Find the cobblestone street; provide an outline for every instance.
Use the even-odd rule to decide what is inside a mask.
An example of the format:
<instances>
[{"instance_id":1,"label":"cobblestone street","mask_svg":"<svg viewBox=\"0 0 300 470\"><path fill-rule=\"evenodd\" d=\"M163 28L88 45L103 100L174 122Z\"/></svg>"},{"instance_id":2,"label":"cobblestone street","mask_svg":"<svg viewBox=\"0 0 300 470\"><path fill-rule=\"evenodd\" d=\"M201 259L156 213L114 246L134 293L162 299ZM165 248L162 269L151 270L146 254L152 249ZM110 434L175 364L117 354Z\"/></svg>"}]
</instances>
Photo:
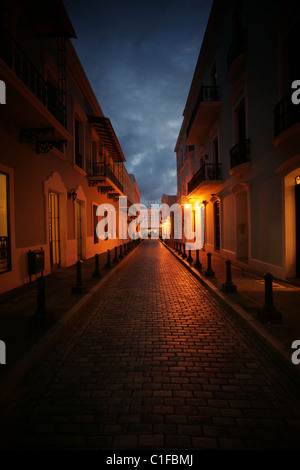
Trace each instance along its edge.
<instances>
[{"instance_id":1,"label":"cobblestone street","mask_svg":"<svg viewBox=\"0 0 300 470\"><path fill-rule=\"evenodd\" d=\"M159 241L146 239L127 263L99 294L67 333L26 379L7 405L2 427L4 447L10 449L209 449L300 449L300 409L296 387L258 341L189 273Z\"/></svg>"}]
</instances>

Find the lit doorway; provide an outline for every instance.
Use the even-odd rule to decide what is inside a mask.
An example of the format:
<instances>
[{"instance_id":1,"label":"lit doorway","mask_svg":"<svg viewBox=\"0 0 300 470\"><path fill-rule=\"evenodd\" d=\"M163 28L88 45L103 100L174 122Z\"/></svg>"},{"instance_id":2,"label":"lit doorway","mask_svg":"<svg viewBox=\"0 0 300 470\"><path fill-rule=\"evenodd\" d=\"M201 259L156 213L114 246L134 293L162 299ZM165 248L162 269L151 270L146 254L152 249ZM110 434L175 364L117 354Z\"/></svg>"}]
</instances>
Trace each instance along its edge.
<instances>
[{"instance_id":1,"label":"lit doorway","mask_svg":"<svg viewBox=\"0 0 300 470\"><path fill-rule=\"evenodd\" d=\"M51 192L49 194L49 232L50 254L50 259L51 267L54 268L60 266L60 239L59 232L60 234L59 223L59 197L57 193Z\"/></svg>"},{"instance_id":2,"label":"lit doorway","mask_svg":"<svg viewBox=\"0 0 300 470\"><path fill-rule=\"evenodd\" d=\"M7 174L0 172L0 272L10 271L11 267L10 245L9 216L8 194L9 192L9 177Z\"/></svg>"}]
</instances>

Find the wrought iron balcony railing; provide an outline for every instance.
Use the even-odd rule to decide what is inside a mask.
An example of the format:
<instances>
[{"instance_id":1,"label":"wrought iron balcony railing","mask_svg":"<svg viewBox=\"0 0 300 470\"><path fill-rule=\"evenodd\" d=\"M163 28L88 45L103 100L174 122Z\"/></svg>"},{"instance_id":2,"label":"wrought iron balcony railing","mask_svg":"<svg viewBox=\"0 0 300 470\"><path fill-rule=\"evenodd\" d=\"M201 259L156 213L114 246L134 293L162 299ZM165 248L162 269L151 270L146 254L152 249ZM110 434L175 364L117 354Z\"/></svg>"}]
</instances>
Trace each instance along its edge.
<instances>
[{"instance_id":1,"label":"wrought iron balcony railing","mask_svg":"<svg viewBox=\"0 0 300 470\"><path fill-rule=\"evenodd\" d=\"M197 100L193 109L189 123L186 130L187 137L193 124L199 105L203 102L214 102L219 101L219 87L217 86L201 86L201 87Z\"/></svg>"},{"instance_id":2,"label":"wrought iron balcony railing","mask_svg":"<svg viewBox=\"0 0 300 470\"><path fill-rule=\"evenodd\" d=\"M300 122L300 105L294 105L291 100L291 95L290 93L283 98L282 98L275 108L274 111L274 133L275 137L279 135L282 132L294 125Z\"/></svg>"},{"instance_id":3,"label":"wrought iron balcony railing","mask_svg":"<svg viewBox=\"0 0 300 470\"><path fill-rule=\"evenodd\" d=\"M88 177L101 177L105 178L105 177L109 178L112 183L114 183L117 188L123 193L123 185L119 180L115 174L114 174L109 165L104 162L101 162L97 163L93 162L89 164L88 173Z\"/></svg>"},{"instance_id":4,"label":"wrought iron balcony railing","mask_svg":"<svg viewBox=\"0 0 300 470\"><path fill-rule=\"evenodd\" d=\"M207 181L216 181L221 180L222 176L221 175L221 164L217 163L204 163L197 172L191 179L188 184L188 194L189 194L199 186L202 182Z\"/></svg>"},{"instance_id":5,"label":"wrought iron balcony railing","mask_svg":"<svg viewBox=\"0 0 300 470\"><path fill-rule=\"evenodd\" d=\"M232 168L238 165L249 162L250 160L249 153L250 155L250 139L246 139L246 140L240 142L235 145L230 151L230 168Z\"/></svg>"},{"instance_id":6,"label":"wrought iron balcony railing","mask_svg":"<svg viewBox=\"0 0 300 470\"><path fill-rule=\"evenodd\" d=\"M8 32L4 30L0 32L0 57L14 72L18 77L27 87L40 101L61 124L65 127L65 107L58 98L58 95L56 91L43 77L24 52L20 46Z\"/></svg>"},{"instance_id":7,"label":"wrought iron balcony railing","mask_svg":"<svg viewBox=\"0 0 300 470\"><path fill-rule=\"evenodd\" d=\"M227 66L230 67L230 66L239 55L244 53L247 52L247 33L245 29L244 29L234 38L227 55Z\"/></svg>"}]
</instances>

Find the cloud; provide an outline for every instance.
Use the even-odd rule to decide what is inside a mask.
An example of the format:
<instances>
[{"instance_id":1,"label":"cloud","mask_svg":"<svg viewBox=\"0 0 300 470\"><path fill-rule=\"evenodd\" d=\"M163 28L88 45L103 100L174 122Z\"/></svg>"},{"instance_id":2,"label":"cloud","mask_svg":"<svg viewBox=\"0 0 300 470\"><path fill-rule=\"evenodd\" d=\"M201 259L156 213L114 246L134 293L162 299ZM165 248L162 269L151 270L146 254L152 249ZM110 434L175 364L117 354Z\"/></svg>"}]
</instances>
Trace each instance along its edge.
<instances>
[{"instance_id":1,"label":"cloud","mask_svg":"<svg viewBox=\"0 0 300 470\"><path fill-rule=\"evenodd\" d=\"M74 45L104 114L110 118L126 158L126 169L134 174L144 201L150 198L159 202L163 193L176 194L176 161L174 149L182 121L182 115L198 56L205 27L212 2L204 0L126 0L95 1L87 0L65 0L65 4L78 37Z\"/></svg>"}]
</instances>

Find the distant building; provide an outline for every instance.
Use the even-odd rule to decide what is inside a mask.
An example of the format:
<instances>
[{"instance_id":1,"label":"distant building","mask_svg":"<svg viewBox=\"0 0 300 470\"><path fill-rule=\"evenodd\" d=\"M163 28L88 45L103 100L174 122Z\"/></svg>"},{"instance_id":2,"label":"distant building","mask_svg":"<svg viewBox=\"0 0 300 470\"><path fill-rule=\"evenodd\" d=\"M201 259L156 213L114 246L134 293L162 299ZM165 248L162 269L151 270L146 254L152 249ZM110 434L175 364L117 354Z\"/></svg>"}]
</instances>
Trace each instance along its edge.
<instances>
[{"instance_id":1,"label":"distant building","mask_svg":"<svg viewBox=\"0 0 300 470\"><path fill-rule=\"evenodd\" d=\"M66 267L72 265L79 259L86 259L120 244L118 239L99 240L96 233L97 224L101 218L97 214L97 207L102 203L113 204L118 215L118 196L127 196L131 203L139 202L140 194L134 177L128 175L124 165L125 158L109 118L104 115L81 65L70 39L77 38L62 1L13 1L3 0L0 9L0 78L6 86L6 104L1 104L0 127L1 150L0 161L0 292L4 292L29 281L28 251L44 253L44 274L48 274L57 267ZM115 229L117 236L119 228L117 216Z\"/></svg>"},{"instance_id":2,"label":"distant building","mask_svg":"<svg viewBox=\"0 0 300 470\"><path fill-rule=\"evenodd\" d=\"M294 80L300 80L300 25L299 2L291 1L228 1L214 0L183 115L183 121L176 145L178 194L177 202L181 204L192 204L194 212L197 204L204 207L204 250L241 262L262 273L269 272L279 278L300 278L300 105L294 105L291 100L291 85Z\"/></svg>"},{"instance_id":3,"label":"distant building","mask_svg":"<svg viewBox=\"0 0 300 470\"><path fill-rule=\"evenodd\" d=\"M172 206L177 203L177 195L171 195L163 194L161 200L162 208L161 215L161 235L162 239L173 239L174 237L174 210L172 210ZM163 209L164 206L167 206L167 211L166 213Z\"/></svg>"}]
</instances>

